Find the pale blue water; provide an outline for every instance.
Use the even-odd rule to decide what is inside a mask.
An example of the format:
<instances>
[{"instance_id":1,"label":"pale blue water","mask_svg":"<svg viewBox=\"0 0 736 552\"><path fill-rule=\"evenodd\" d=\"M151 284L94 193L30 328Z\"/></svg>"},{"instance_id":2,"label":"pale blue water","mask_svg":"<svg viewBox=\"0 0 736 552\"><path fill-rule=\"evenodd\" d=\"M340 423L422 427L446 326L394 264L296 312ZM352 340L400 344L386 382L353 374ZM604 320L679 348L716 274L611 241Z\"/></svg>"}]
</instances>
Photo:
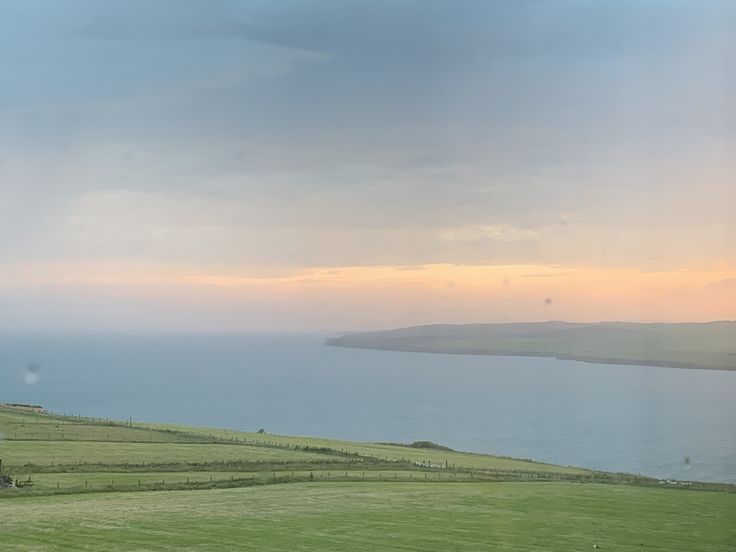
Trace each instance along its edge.
<instances>
[{"instance_id":1,"label":"pale blue water","mask_svg":"<svg viewBox=\"0 0 736 552\"><path fill-rule=\"evenodd\" d=\"M187 335L129 336L27 334L0 332L0 402L36 402L53 411L95 416L185 423L253 430L374 441L432 440L461 450L486 452L547 461L672 478L736 482L736 372L724 372L591 364L536 358L465 356L361 350L322 346L321 335ZM32 386L24 381L23 371L31 361L40 365L40 380Z\"/></svg>"}]
</instances>

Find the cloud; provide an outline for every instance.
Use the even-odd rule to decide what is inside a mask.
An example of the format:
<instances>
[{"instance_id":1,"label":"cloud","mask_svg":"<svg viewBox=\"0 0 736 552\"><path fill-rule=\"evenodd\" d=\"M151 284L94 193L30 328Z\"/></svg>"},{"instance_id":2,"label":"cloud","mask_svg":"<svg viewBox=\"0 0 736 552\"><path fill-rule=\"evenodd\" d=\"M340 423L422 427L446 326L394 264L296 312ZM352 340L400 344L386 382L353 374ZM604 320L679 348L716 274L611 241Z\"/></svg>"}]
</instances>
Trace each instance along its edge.
<instances>
[{"instance_id":1,"label":"cloud","mask_svg":"<svg viewBox=\"0 0 736 552\"><path fill-rule=\"evenodd\" d=\"M19 267L15 277L6 270L0 273L0 327L114 330L183 330L206 331L229 330L298 330L339 327L361 329L441 322L529 321L556 318L583 321L611 320L698 321L733 318L736 293L727 293L709 284L734 278L734 269L643 272L638 270L589 267L564 268L539 265L472 266L442 264L427 266L417 273L392 266L369 267L353 266L301 269L272 274L201 272L201 267L169 264L128 266L100 263L86 266L40 265ZM553 273L556 278L523 278L527 274ZM18 274L26 276L19 284Z\"/></svg>"},{"instance_id":2,"label":"cloud","mask_svg":"<svg viewBox=\"0 0 736 552\"><path fill-rule=\"evenodd\" d=\"M487 240L505 242L517 242L522 241L535 240L539 238L539 234L537 231L517 228L507 224L487 224L483 225L474 225L447 229L440 231L439 235L442 240L454 242L470 242Z\"/></svg>"},{"instance_id":3,"label":"cloud","mask_svg":"<svg viewBox=\"0 0 736 552\"><path fill-rule=\"evenodd\" d=\"M518 264L603 266L653 270L712 264L736 258L735 176L736 123L733 26L736 10L732 2L675 3L499 2L274 2L101 2L76 0L35 4L18 1L3 4L0 88L0 272L17 263L63 262L82 267L103 260L123 268L141 264L198 265L202 272L224 276L337 266L512 265Z\"/></svg>"}]
</instances>

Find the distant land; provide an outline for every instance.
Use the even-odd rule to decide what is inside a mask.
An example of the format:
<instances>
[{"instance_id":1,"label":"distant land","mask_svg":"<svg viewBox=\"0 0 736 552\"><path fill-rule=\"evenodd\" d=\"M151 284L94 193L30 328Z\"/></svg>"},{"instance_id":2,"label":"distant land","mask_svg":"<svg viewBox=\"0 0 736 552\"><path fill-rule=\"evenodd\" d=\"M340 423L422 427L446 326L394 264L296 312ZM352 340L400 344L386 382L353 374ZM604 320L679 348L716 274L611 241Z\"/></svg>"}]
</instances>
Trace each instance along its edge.
<instances>
[{"instance_id":1,"label":"distant land","mask_svg":"<svg viewBox=\"0 0 736 552\"><path fill-rule=\"evenodd\" d=\"M532 323L499 323L455 325L443 324L410 327L383 331L353 333L325 340L326 345L357 348L415 352L511 356L533 356L598 363L659 366L665 367L718 370L736 370L736 321L723 321L700 323L636 323L618 322L574 323L558 321Z\"/></svg>"}]
</instances>

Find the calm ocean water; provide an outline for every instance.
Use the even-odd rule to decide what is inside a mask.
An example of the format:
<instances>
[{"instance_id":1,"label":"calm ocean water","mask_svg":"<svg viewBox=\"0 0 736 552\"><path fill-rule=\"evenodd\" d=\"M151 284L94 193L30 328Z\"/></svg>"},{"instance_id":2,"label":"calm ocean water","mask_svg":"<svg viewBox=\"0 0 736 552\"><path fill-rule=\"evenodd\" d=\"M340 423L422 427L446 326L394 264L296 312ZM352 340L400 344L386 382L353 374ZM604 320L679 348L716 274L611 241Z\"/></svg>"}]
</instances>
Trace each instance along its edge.
<instances>
[{"instance_id":1,"label":"calm ocean water","mask_svg":"<svg viewBox=\"0 0 736 552\"><path fill-rule=\"evenodd\" d=\"M466 356L357 350L323 346L321 335L58 335L0 332L0 402L33 402L58 412L139 420L175 422L253 430L263 427L270 432L375 441L432 440L460 450L477 451L661 477L736 482L736 373L627 366L600 365L536 358ZM38 366L38 382L25 373L30 362Z\"/></svg>"}]
</instances>

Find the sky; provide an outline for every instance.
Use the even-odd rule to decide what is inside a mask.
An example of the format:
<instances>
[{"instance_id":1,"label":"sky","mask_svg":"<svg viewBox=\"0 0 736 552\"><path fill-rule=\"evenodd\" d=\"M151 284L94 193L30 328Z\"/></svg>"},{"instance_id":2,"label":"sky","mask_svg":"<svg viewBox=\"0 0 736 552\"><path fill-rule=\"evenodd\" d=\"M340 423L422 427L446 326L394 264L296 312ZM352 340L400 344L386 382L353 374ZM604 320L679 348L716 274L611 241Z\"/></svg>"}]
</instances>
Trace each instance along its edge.
<instances>
[{"instance_id":1,"label":"sky","mask_svg":"<svg viewBox=\"0 0 736 552\"><path fill-rule=\"evenodd\" d=\"M149 331L308 331L374 329L416 324L548 320L702 321L736 318L736 6L726 1L425 0L192 1L0 0L0 328Z\"/></svg>"}]
</instances>

